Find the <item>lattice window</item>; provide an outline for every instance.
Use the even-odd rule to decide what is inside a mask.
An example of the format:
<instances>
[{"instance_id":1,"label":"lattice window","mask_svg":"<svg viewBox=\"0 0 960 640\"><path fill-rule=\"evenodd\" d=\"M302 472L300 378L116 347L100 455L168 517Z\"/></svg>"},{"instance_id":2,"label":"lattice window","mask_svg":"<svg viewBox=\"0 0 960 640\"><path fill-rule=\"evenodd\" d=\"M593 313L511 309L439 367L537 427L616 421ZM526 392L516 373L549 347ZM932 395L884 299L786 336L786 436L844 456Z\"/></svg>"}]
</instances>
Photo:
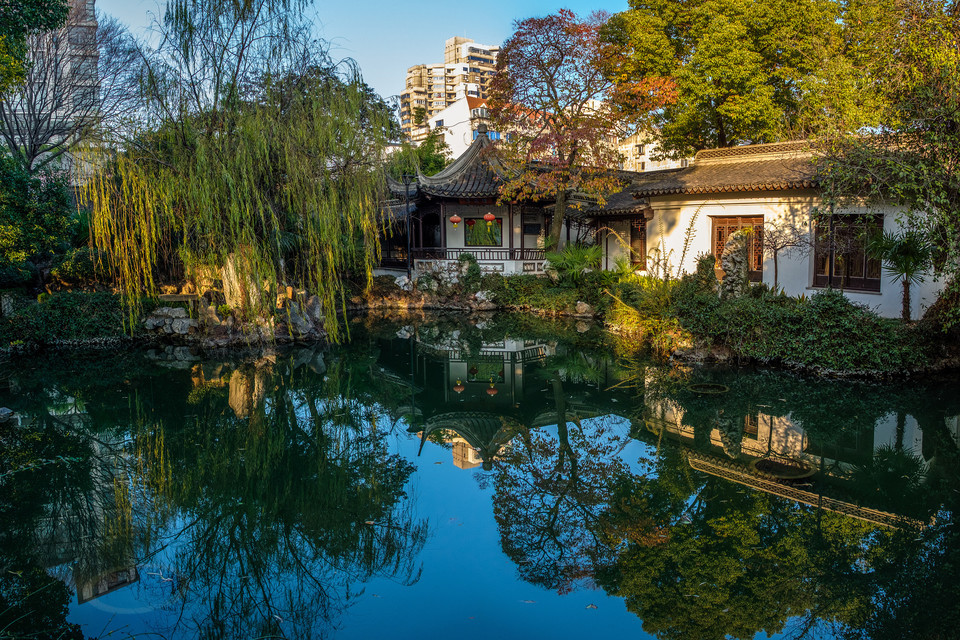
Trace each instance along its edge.
<instances>
[{"instance_id":1,"label":"lattice window","mask_svg":"<svg viewBox=\"0 0 960 640\"><path fill-rule=\"evenodd\" d=\"M732 233L745 228L751 228L750 240L748 246L749 281L758 282L762 281L763 257L763 216L712 216L713 228L712 234L713 242L713 252L716 259L716 267L720 268L720 261L726 241Z\"/></svg>"},{"instance_id":2,"label":"lattice window","mask_svg":"<svg viewBox=\"0 0 960 640\"><path fill-rule=\"evenodd\" d=\"M645 265L646 261L646 219L630 220L630 236L631 262L635 265Z\"/></svg>"},{"instance_id":3,"label":"lattice window","mask_svg":"<svg viewBox=\"0 0 960 640\"><path fill-rule=\"evenodd\" d=\"M831 237L829 220L817 225L815 232L815 263L814 286L826 288L832 272L833 279L832 286L843 289L877 292L881 291L881 261L867 256L865 248L870 238L883 232L883 220L881 216L847 214L833 216L833 236Z\"/></svg>"}]
</instances>

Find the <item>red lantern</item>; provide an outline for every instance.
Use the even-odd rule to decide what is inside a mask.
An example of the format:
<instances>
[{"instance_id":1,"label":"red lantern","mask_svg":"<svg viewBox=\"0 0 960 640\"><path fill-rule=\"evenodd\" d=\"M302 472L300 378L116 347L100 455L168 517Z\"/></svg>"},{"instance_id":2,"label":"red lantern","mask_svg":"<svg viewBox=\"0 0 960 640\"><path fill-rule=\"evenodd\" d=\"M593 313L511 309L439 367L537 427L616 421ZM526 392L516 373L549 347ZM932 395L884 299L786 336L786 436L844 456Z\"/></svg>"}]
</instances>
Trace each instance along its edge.
<instances>
[{"instance_id":1,"label":"red lantern","mask_svg":"<svg viewBox=\"0 0 960 640\"><path fill-rule=\"evenodd\" d=\"M493 223L496 219L495 214L489 212L484 215L484 219L486 223L489 230L491 228Z\"/></svg>"},{"instance_id":2,"label":"red lantern","mask_svg":"<svg viewBox=\"0 0 960 640\"><path fill-rule=\"evenodd\" d=\"M494 385L495 384L491 376L489 388L485 390L487 394L492 397L496 395L497 395L498 391L495 387Z\"/></svg>"},{"instance_id":3,"label":"red lantern","mask_svg":"<svg viewBox=\"0 0 960 640\"><path fill-rule=\"evenodd\" d=\"M467 226L472 228L475 224L476 221L473 219L469 219L465 222Z\"/></svg>"},{"instance_id":4,"label":"red lantern","mask_svg":"<svg viewBox=\"0 0 960 640\"><path fill-rule=\"evenodd\" d=\"M454 228L457 228L457 226L462 220L462 219L459 215L455 214L450 217L450 222L452 222Z\"/></svg>"},{"instance_id":5,"label":"red lantern","mask_svg":"<svg viewBox=\"0 0 960 640\"><path fill-rule=\"evenodd\" d=\"M454 385L453 389L457 394L461 394L465 389L465 387L460 379L458 379L455 386Z\"/></svg>"}]
</instances>

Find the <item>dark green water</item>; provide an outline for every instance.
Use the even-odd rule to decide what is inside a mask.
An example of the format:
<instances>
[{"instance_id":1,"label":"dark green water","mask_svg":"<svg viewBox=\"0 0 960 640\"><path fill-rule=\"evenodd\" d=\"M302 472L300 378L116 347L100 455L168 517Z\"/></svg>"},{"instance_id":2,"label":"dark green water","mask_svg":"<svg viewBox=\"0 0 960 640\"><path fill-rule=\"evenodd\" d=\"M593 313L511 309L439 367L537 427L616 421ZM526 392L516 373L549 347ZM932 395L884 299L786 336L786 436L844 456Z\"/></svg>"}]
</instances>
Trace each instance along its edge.
<instances>
[{"instance_id":1,"label":"dark green water","mask_svg":"<svg viewBox=\"0 0 960 640\"><path fill-rule=\"evenodd\" d=\"M479 321L460 318L402 324L371 318L354 321L350 344L327 349L283 349L266 353L195 354L186 349L105 356L37 357L0 363L0 405L17 413L0 431L0 637L264 638L587 637L725 638L782 637L951 638L960 623L960 546L953 515L959 493L960 384L955 376L888 385L817 381L769 371L699 368L679 371L652 363L582 325L505 316Z\"/></svg>"}]
</instances>

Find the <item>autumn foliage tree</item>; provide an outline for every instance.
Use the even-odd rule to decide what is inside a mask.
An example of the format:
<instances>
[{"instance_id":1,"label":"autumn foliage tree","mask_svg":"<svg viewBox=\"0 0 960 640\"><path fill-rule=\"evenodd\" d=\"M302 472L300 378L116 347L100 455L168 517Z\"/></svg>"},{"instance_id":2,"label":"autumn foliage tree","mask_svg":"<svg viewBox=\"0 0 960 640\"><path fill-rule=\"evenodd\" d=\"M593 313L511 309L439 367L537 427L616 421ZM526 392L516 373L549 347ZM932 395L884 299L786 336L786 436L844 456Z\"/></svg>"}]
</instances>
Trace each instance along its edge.
<instances>
[{"instance_id":1,"label":"autumn foliage tree","mask_svg":"<svg viewBox=\"0 0 960 640\"><path fill-rule=\"evenodd\" d=\"M621 105L629 96L631 104L660 105L670 90L652 78L619 91L610 76L609 69L617 49L599 36L608 16L599 12L582 19L569 10L564 9L553 15L530 18L517 22L515 31L505 43L498 55L496 74L491 84L489 104L493 125L507 137L500 146L502 155L513 170L513 177L502 186L501 197L506 200L529 199L553 200L556 204L548 241L550 247L557 247L571 194L601 199L620 185L611 170L618 167L620 158L614 140L623 125Z\"/></svg>"}]
</instances>

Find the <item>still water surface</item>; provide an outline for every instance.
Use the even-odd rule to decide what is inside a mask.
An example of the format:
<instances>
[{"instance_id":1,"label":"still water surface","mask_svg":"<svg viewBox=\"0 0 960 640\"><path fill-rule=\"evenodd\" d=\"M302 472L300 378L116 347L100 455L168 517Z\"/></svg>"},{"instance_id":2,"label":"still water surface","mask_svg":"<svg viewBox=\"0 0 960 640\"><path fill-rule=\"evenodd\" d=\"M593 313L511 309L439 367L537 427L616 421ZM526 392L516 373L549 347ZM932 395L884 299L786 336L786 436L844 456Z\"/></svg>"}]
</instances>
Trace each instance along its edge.
<instances>
[{"instance_id":1,"label":"still water surface","mask_svg":"<svg viewBox=\"0 0 960 640\"><path fill-rule=\"evenodd\" d=\"M958 485L959 381L950 377L890 385L818 381L770 371L699 368L683 370L656 365L585 325L501 315L483 320L451 318L399 323L372 317L355 320L350 343L335 348L290 348L271 353L196 354L186 350L9 361L0 375L0 404L17 412L0 430L0 636L147 638L418 638L451 635L464 638L573 638L593 635L666 638L841 637L950 637L958 618L957 539L951 523Z\"/></svg>"}]
</instances>

